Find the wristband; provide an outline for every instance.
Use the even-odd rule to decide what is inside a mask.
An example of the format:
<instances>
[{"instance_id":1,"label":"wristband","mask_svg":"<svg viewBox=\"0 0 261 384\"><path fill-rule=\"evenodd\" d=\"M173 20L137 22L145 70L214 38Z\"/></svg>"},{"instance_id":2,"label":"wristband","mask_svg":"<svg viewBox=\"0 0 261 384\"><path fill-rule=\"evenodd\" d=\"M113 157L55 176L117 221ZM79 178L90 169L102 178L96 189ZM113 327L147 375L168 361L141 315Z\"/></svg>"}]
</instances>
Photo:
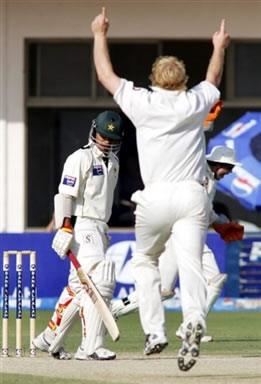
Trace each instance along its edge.
<instances>
[{"instance_id":1,"label":"wristband","mask_svg":"<svg viewBox=\"0 0 261 384\"><path fill-rule=\"evenodd\" d=\"M72 234L73 230L72 232L72 227L68 226L63 226L61 229L66 232Z\"/></svg>"}]
</instances>

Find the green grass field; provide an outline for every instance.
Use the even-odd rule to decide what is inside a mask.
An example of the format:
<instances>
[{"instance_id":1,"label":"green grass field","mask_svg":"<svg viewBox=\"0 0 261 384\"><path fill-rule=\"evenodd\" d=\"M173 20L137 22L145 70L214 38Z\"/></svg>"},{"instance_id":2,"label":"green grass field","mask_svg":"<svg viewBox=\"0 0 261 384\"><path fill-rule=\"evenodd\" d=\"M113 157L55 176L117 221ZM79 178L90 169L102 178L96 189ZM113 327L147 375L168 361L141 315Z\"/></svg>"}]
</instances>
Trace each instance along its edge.
<instances>
[{"instance_id":1,"label":"green grass field","mask_svg":"<svg viewBox=\"0 0 261 384\"><path fill-rule=\"evenodd\" d=\"M208 317L208 333L214 337L215 343L202 343L201 354L235 355L239 354L254 355L261 355L261 312L211 312ZM122 352L129 353L135 353L143 349L144 341L144 336L139 321L137 313L120 318L118 322L121 334L120 340L115 343L111 341L109 336L106 336L106 345L109 349L113 349L118 354ZM172 354L176 352L180 344L180 340L175 337L175 333L181 321L181 312L167 312L166 317L167 333L169 341L169 345L165 352ZM77 348L81 339L81 325L79 320L74 326L66 342L66 347L70 352L74 352ZM11 311L9 322L9 348L10 354L14 354L15 348L15 312ZM52 311L38 311L37 318L36 332L39 333L45 328L52 314ZM26 310L23 317L23 345L25 353L28 357L29 339L29 324L28 313ZM2 333L0 339L2 344Z\"/></svg>"},{"instance_id":2,"label":"green grass field","mask_svg":"<svg viewBox=\"0 0 261 384\"><path fill-rule=\"evenodd\" d=\"M211 312L208 317L208 333L214 337L215 341L211 343L202 343L201 348L201 356L234 356L253 357L257 356L261 357L261 329L260 324L261 316L261 312ZM140 353L141 358L144 344L144 336L139 321L138 314L133 314L121 318L118 322L121 334L120 340L116 343L111 342L109 335L106 338L106 347L115 351L118 357L122 354L127 354L135 356ZM181 312L167 312L166 317L169 346L160 356L176 356L181 343L175 336L175 332L181 321ZM33 376L27 378L26 375L14 375L4 373L2 376L1 384L24 383L28 383L32 384L37 383L68 383L65 379L54 378L56 379ZM81 340L81 329L80 322L75 324L66 343L66 349L70 352L74 353ZM9 335L9 349L10 355L14 355L15 345L15 313L11 312L10 318ZM28 350L29 342L29 328L28 313L25 312L23 320L23 343L25 356L29 356ZM43 330L47 324L52 312L48 311L38 311L37 316L37 333ZM87 381L69 380L70 384L81 384ZM45 365L48 366L48 358Z\"/></svg>"}]
</instances>

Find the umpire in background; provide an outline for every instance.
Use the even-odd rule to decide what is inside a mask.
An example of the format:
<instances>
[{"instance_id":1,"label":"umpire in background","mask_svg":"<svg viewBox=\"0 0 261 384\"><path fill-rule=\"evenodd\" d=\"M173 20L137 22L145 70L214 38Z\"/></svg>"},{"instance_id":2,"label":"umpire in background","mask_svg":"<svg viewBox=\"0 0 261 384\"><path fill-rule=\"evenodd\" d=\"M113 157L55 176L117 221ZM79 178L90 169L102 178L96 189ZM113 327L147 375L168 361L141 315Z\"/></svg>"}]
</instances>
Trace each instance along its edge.
<instances>
[{"instance_id":1,"label":"umpire in background","mask_svg":"<svg viewBox=\"0 0 261 384\"><path fill-rule=\"evenodd\" d=\"M161 282L158 265L158 260L165 247L166 241L171 240L178 264L184 325L186 336L182 343L178 358L178 367L185 372L194 365L199 354L200 342L206 326L206 284L202 271L201 261L208 225L209 205L205 186L206 178L205 146L203 123L212 107L220 98L219 86L222 76L225 50L229 44L230 39L225 30L225 21L222 20L220 28L213 36L213 53L207 70L206 79L190 90L186 90L187 77L184 63L175 57L170 56L158 58L153 65L151 75L152 89L137 88L132 82L117 76L113 69L109 54L107 42L107 34L109 23L105 8L92 22L92 29L94 36L94 60L99 81L113 95L114 99L136 127L138 155L144 190L135 192L131 200L137 204L135 216L136 251L133 255L132 263L136 288L139 296L139 309L141 322L146 338L144 354L148 355L160 352L168 345L166 334L164 309L161 299Z\"/></svg>"}]
</instances>

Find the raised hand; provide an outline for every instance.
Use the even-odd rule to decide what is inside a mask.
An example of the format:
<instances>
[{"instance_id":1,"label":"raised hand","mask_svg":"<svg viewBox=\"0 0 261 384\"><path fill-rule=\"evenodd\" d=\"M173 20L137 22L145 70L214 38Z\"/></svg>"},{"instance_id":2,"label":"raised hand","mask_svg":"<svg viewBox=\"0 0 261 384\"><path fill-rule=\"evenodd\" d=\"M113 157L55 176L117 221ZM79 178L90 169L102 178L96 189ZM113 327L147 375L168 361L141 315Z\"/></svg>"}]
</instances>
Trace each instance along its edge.
<instances>
[{"instance_id":1,"label":"raised hand","mask_svg":"<svg viewBox=\"0 0 261 384\"><path fill-rule=\"evenodd\" d=\"M222 19L219 31L215 32L213 36L213 44L215 47L216 48L221 48L226 49L228 46L230 42L230 37L227 33L225 27L225 19Z\"/></svg>"},{"instance_id":2,"label":"raised hand","mask_svg":"<svg viewBox=\"0 0 261 384\"><path fill-rule=\"evenodd\" d=\"M91 25L93 34L101 34L106 35L109 27L109 21L106 15L106 11L105 7L102 7L102 10L100 14L96 16Z\"/></svg>"}]
</instances>

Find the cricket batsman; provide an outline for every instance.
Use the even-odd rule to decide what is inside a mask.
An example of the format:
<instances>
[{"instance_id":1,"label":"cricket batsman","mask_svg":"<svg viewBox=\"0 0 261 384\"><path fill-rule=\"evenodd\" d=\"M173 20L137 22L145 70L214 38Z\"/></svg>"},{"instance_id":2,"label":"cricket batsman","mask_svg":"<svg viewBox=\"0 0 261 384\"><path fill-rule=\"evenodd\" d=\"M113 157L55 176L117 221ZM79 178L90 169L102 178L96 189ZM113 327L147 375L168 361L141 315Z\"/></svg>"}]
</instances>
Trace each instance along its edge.
<instances>
[{"instance_id":1,"label":"cricket batsman","mask_svg":"<svg viewBox=\"0 0 261 384\"><path fill-rule=\"evenodd\" d=\"M109 307L112 298L115 285L115 267L113 262L105 259L105 255L109 242L107 223L111 215L115 188L117 183L119 171L119 161L117 155L120 149L123 133L122 119L119 114L113 111L106 111L99 114L92 122L88 144L79 149L69 156L65 162L59 188L59 192L55 197L55 223L58 230L53 240L52 246L61 259L65 259L69 249L75 254L85 273L90 276ZM56 359L71 359L70 354L66 353L63 347L64 341L70 329L80 314L82 326L82 341L75 355L76 360L110 360L116 358L116 353L104 348L105 326L99 313L79 280L75 267L71 265L68 284L63 290L59 299L52 317L46 329L35 338L34 344L38 349L49 352Z\"/></svg>"}]
</instances>

